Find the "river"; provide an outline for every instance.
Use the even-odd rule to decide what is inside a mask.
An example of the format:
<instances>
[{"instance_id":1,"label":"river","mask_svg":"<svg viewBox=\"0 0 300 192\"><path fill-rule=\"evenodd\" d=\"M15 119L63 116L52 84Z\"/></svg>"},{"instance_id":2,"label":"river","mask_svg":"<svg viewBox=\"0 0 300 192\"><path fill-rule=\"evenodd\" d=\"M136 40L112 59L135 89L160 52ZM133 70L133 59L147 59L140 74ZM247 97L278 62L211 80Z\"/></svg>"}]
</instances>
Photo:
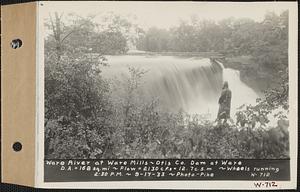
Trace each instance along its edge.
<instances>
[{"instance_id":1,"label":"river","mask_svg":"<svg viewBox=\"0 0 300 192\"><path fill-rule=\"evenodd\" d=\"M218 107L218 99L220 95L223 82L227 80L232 93L231 116L235 116L236 108L244 104L254 104L256 99L258 96L256 92L240 80L240 75L239 71L223 67L222 63L212 63L209 58L193 57L161 56L161 55L124 55L120 56L107 56L109 67L105 67L103 70L103 76L111 78L118 78L121 74L128 75L128 66L142 69L147 71L143 78L144 82L142 88L148 96L159 98L160 107L172 112L176 112L181 109L190 114L210 114L212 119L216 118Z\"/></svg>"}]
</instances>

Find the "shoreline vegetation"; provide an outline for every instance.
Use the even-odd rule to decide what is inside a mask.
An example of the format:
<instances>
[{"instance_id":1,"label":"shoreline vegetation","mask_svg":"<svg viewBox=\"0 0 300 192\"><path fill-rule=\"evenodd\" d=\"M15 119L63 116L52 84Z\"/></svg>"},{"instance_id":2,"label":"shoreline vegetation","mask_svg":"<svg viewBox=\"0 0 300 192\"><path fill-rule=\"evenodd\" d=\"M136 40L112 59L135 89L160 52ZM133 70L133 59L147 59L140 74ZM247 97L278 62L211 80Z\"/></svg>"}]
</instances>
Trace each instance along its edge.
<instances>
[{"instance_id":1,"label":"shoreline vegetation","mask_svg":"<svg viewBox=\"0 0 300 192\"><path fill-rule=\"evenodd\" d=\"M129 51L123 54L124 55L140 55L145 56L150 55L167 56L182 56L191 57L196 56L194 57L212 58L223 58L224 56L224 55L217 52L174 52L170 51L160 52L144 51L138 50L129 50ZM122 55L121 53L120 55Z\"/></svg>"},{"instance_id":2,"label":"shoreline vegetation","mask_svg":"<svg viewBox=\"0 0 300 192\"><path fill-rule=\"evenodd\" d=\"M174 158L197 158L201 159L222 158L276 159L289 157L289 120L282 110L288 113L288 54L287 50L288 30L288 12L284 11L280 16L273 13L267 13L264 22L257 22L247 19L226 19L220 23L209 21L195 21L194 24L183 23L170 31L155 29L144 31L120 16L111 15L104 21L108 23L105 28L95 24L91 18L69 17L75 21L68 25L62 21L63 15L55 14L48 19L45 24L50 34L45 40L45 159L96 159L153 158L165 159ZM117 78L113 80L105 79L102 74L101 67L110 67L105 55L118 55L127 53L132 42L139 50L151 51L154 55L158 53L169 56L171 50L179 56L194 56L201 51L200 57L219 57L219 52L227 58L221 59L224 66L240 70L242 80L255 86L255 78L267 83L258 88L263 90L263 97L257 99L256 105L243 105L236 114L230 114L235 120L235 124L216 124L203 118L200 114L192 115L180 110L176 113L169 113L160 109L160 104L157 98L146 99L145 95L140 88L146 71L134 68L128 68L129 76ZM269 126L268 114L279 120L275 126ZM128 34L128 31L139 31L136 35ZM141 52L132 53L128 54L145 54ZM90 53L98 55L91 58Z\"/></svg>"}]
</instances>

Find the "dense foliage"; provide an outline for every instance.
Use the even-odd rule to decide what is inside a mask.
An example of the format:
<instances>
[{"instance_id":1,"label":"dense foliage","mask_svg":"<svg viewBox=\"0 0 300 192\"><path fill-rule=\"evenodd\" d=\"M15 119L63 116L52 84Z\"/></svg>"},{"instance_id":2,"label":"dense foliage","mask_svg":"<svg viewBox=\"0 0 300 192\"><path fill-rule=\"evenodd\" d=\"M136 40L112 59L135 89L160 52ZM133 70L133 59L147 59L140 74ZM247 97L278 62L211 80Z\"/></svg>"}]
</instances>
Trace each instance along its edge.
<instances>
[{"instance_id":1,"label":"dense foliage","mask_svg":"<svg viewBox=\"0 0 300 192\"><path fill-rule=\"evenodd\" d=\"M288 11L284 11L279 16L272 12L267 13L262 22L256 22L247 18L233 19L235 18L228 18L217 22L209 20L204 20L194 17L190 21L182 22L179 26L168 29L163 29L151 28L142 35L137 43L137 48L141 50L153 52L202 52L218 52L223 54L227 57L232 57L244 55L250 56L253 64L243 68L239 67L245 79L248 77L250 78L246 83L254 78L261 80L269 83L265 86L259 87L264 89L271 86L276 86L279 82L274 80L282 75L277 73L286 69L288 64ZM231 65L230 61L227 65Z\"/></svg>"},{"instance_id":2,"label":"dense foliage","mask_svg":"<svg viewBox=\"0 0 300 192\"><path fill-rule=\"evenodd\" d=\"M192 116L182 111L175 113L169 113L159 108L160 104L158 98L148 98L141 88L146 71L138 68L129 68L129 75L112 80L103 78L101 74L101 69L109 65L103 55L109 53L118 54L126 52L129 37L125 35L128 23L116 16L107 29L100 31L95 30L96 26L90 19L77 18L72 24L68 25L63 23L60 16L56 14L48 24L50 34L45 43L45 158L52 158L216 158L285 158L289 156L288 127L287 117L282 113L273 113L278 109L288 110L288 86L287 65L281 65L278 69L282 73L279 86L273 87L265 92L265 97L258 99L256 106L242 106L236 115L237 124L218 124L204 119L199 115ZM252 47L257 41L253 42L253 37L248 30L254 25L258 27L263 26L264 35L256 38L263 38L260 54L277 49L280 54L269 54L270 59L262 64L267 66L279 62L284 62L285 58L277 59L286 48L279 49L275 46L287 46L282 42L278 43L278 36L274 36L273 31L265 32L270 29L264 25L270 24L258 23L249 20L235 21L233 25L231 18L218 25L211 22L202 22L195 32L193 26L185 24L179 26L174 34L156 29L150 29L142 41L149 42L142 45L148 50L163 51L169 50L169 46L173 46L175 51L189 51L228 50L224 45L238 47L238 52L255 54L259 58L259 51L254 53ZM270 115L279 119L278 125L269 128L268 123ZM235 36L234 40L222 39L222 35ZM279 16L273 16L281 22L280 18L286 18L286 12ZM286 33L280 33L280 38L287 38ZM177 40L169 42L170 35ZM265 44L267 39L270 44ZM270 16L272 22L274 18Z\"/></svg>"},{"instance_id":3,"label":"dense foliage","mask_svg":"<svg viewBox=\"0 0 300 192\"><path fill-rule=\"evenodd\" d=\"M72 47L77 48L81 47L92 53L111 55L118 54L122 54L128 52L128 42L134 38L132 37L126 36L125 32L129 30L133 27L119 17L113 17L112 20L114 21L105 21L108 23L119 23L117 24L111 24L107 26L101 26L97 23L93 21L95 16L84 18L80 17L76 15L70 15L67 17L73 19L65 21L64 16L57 13L55 15L50 17L49 21L46 24L49 30L49 35L47 38L47 43L44 45L49 49L55 49L59 48L59 51L67 51L67 47L68 48ZM69 23L68 25L65 23Z\"/></svg>"},{"instance_id":4,"label":"dense foliage","mask_svg":"<svg viewBox=\"0 0 300 192\"><path fill-rule=\"evenodd\" d=\"M275 51L279 46L282 48L287 48L288 28L288 11L286 11L279 15L279 16L272 12L265 14L265 19L261 22L256 22L247 18L236 19L232 18L225 19L218 22L207 20L202 20L195 17L190 20L192 21L182 21L179 26L168 29L160 29L153 27L143 33L145 34L140 37L137 46L140 50L159 52L162 51L189 52L200 52L215 51L230 54L244 55L253 54L258 54L262 51L267 52L271 51L271 48ZM267 47L271 45L273 45L273 47Z\"/></svg>"},{"instance_id":5,"label":"dense foliage","mask_svg":"<svg viewBox=\"0 0 300 192\"><path fill-rule=\"evenodd\" d=\"M261 107L261 102L256 106L250 106L244 111L238 111L245 115L239 120L237 125L216 125L212 122L203 120L201 116L196 115L192 116L181 111L176 114L166 113L159 109L159 102L156 100L144 101L145 97L139 88L143 72L137 69L130 69L131 77L123 80L116 85L112 85L111 90L115 86L120 92L115 91L106 107L111 106L109 113L98 113L97 117L79 118L81 114L74 120L63 123L60 119L51 121L46 127L47 133L46 138L48 138L50 149L46 154L48 158L286 158L289 156L288 135L288 121L282 119L278 126L266 129L263 123L267 123L267 116L271 111L268 106ZM254 125L259 122L259 127ZM105 109L103 105L100 110Z\"/></svg>"}]
</instances>

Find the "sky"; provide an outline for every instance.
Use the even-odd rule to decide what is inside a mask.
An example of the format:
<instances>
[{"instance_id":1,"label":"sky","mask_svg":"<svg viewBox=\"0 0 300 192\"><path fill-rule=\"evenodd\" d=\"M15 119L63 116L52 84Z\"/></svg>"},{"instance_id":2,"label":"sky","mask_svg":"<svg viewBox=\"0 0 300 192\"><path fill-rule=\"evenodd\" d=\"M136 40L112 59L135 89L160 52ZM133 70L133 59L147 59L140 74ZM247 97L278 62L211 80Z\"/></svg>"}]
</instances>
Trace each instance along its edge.
<instances>
[{"instance_id":1,"label":"sky","mask_svg":"<svg viewBox=\"0 0 300 192\"><path fill-rule=\"evenodd\" d=\"M262 21L266 12L271 11L279 14L283 11L286 10L289 3L279 2L240 2L236 3L230 2L161 2L130 2L98 1L59 1L55 2L51 1L42 2L43 6L43 14L48 15L55 12L62 12L66 15L69 13L75 13L84 17L93 14L100 15L93 19L97 22L100 22L101 15L104 15L109 12L113 12L130 18L136 23L143 28L146 29L150 27L166 28L166 29L179 24L181 20L188 20L192 17L197 17L201 19L208 19L218 21L228 17L241 18L250 18L256 21Z\"/></svg>"}]
</instances>

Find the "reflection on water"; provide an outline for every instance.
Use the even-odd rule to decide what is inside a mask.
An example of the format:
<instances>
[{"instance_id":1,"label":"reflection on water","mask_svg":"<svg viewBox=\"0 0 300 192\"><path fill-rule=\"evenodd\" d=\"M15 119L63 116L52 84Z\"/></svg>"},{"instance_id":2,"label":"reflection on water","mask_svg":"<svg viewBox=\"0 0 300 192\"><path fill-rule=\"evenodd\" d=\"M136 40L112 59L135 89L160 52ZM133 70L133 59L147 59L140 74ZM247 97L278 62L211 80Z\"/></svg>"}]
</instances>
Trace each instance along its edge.
<instances>
[{"instance_id":1,"label":"reflection on water","mask_svg":"<svg viewBox=\"0 0 300 192\"><path fill-rule=\"evenodd\" d=\"M224 68L221 63L211 63L210 59L204 58L190 57L190 58L170 56L139 56L128 55L124 56L108 56L107 58L110 66L103 69L103 75L106 77L117 77L123 74L129 75L128 70L128 66L137 67L148 71L143 78L145 82L142 87L148 96L159 98L161 108L172 112L176 112L181 109L189 113L205 114L210 113L212 118L215 119L218 109L218 99L220 95L222 85L224 80L228 81L229 87L232 91L232 108L231 115L235 114L235 109L241 105L247 103L255 103L257 95L254 91L240 80L239 71Z\"/></svg>"}]
</instances>

